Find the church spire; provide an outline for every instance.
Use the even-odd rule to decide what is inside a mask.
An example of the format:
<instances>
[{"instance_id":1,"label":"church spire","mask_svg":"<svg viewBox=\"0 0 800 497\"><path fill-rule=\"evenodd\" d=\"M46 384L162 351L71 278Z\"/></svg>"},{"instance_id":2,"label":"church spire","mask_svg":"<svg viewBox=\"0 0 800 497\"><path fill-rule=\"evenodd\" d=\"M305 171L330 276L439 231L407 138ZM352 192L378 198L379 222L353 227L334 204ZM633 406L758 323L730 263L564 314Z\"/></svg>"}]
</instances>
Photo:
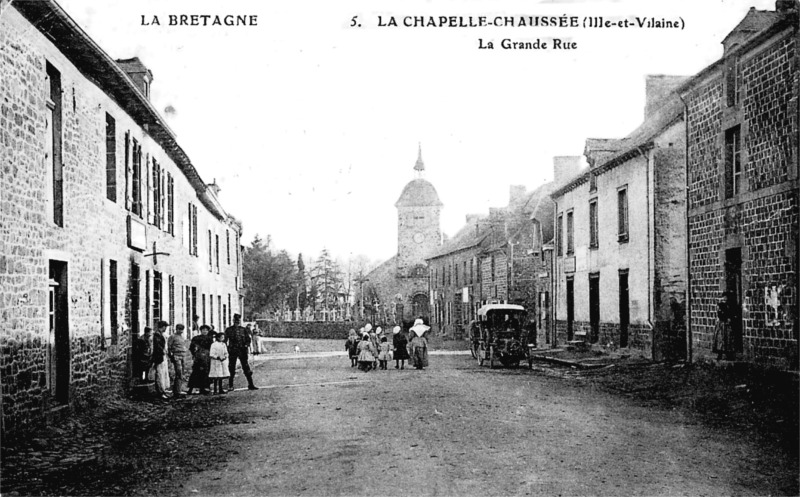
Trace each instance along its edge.
<instances>
[{"instance_id":1,"label":"church spire","mask_svg":"<svg viewBox=\"0 0 800 497\"><path fill-rule=\"evenodd\" d=\"M419 143L418 156L416 163L413 170L417 171L417 175L418 177L422 177L422 175L425 169L421 153L421 143Z\"/></svg>"}]
</instances>

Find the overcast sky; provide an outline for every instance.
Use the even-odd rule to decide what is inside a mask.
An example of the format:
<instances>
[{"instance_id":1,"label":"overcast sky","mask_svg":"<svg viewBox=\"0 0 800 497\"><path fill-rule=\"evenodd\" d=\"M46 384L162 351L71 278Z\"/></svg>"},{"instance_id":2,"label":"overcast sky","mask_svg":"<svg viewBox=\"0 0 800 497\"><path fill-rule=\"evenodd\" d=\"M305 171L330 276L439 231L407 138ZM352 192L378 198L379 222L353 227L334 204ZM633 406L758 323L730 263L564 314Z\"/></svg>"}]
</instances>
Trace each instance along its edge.
<instances>
[{"instance_id":1,"label":"overcast sky","mask_svg":"<svg viewBox=\"0 0 800 497\"><path fill-rule=\"evenodd\" d=\"M586 137L611 138L624 136L641 123L644 106L644 79L647 74L692 75L722 56L722 40L751 8L774 10L774 3L760 0L516 1L485 0L376 2L372 1L155 0L58 0L65 10L113 58L139 57L153 72L152 101L165 117L204 180L221 184L220 198L226 210L244 222L246 244L257 234L271 236L276 247L315 258L324 246L341 259L361 253L380 261L395 254L397 243L395 203L404 185L411 180L420 142L428 180L434 184L444 205L441 228L450 235L460 228L467 213L486 213L489 207L507 204L509 185L520 184L532 189L552 179L552 156L581 155ZM611 20L636 17L683 19L684 29L497 28L432 28L378 27L378 18L420 16L579 16L604 16ZM169 14L258 15L257 27L168 26ZM551 41L553 37L578 43L577 50L502 50L500 40ZM478 50L480 39L494 42L495 50ZM354 15L362 27L349 27ZM162 24L152 25L154 14Z\"/></svg>"}]
</instances>

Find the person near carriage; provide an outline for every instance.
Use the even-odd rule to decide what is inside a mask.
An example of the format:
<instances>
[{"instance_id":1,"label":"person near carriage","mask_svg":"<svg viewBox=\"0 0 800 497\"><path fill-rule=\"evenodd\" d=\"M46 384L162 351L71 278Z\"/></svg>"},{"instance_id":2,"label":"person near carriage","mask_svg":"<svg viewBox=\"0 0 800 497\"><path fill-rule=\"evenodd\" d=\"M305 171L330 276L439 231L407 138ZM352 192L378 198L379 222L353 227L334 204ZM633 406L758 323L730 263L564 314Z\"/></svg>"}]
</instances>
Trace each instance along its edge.
<instances>
[{"instance_id":1,"label":"person near carriage","mask_svg":"<svg viewBox=\"0 0 800 497\"><path fill-rule=\"evenodd\" d=\"M400 326L395 326L392 331L393 337L393 358L396 362L395 369L404 369L405 361L410 360L410 356L408 350L408 340L405 333Z\"/></svg>"},{"instance_id":2,"label":"person near carriage","mask_svg":"<svg viewBox=\"0 0 800 497\"><path fill-rule=\"evenodd\" d=\"M410 341L411 353L411 362L415 369L421 370L428 366L428 352L427 348L428 342L425 335L431 327L425 325L422 319L418 317L410 329L411 343Z\"/></svg>"}]
</instances>

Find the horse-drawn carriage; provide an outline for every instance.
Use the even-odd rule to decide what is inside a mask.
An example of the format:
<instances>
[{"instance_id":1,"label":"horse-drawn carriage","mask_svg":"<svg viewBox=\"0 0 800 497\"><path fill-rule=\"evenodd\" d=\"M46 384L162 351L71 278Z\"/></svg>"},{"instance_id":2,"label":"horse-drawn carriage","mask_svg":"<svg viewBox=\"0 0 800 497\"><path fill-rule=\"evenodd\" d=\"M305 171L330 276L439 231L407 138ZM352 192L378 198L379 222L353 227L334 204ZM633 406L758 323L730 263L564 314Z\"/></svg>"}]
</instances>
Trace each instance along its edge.
<instances>
[{"instance_id":1,"label":"horse-drawn carriage","mask_svg":"<svg viewBox=\"0 0 800 497\"><path fill-rule=\"evenodd\" d=\"M519 366L519 362L526 361L532 369L532 358L529 350L532 345L528 344L528 334L524 327L526 320L526 312L523 306L510 304L488 304L478 308L477 319L471 322L469 327L472 355L482 367L487 361L493 369L498 362L504 366Z\"/></svg>"}]
</instances>

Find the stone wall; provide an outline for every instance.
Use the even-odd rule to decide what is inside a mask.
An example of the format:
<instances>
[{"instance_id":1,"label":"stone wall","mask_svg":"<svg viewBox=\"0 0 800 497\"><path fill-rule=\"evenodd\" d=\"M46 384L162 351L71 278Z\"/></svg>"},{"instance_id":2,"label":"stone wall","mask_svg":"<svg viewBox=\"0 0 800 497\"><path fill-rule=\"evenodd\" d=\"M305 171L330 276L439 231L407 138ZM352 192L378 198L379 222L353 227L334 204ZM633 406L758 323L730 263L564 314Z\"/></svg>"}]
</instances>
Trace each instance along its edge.
<instances>
[{"instance_id":1,"label":"stone wall","mask_svg":"<svg viewBox=\"0 0 800 497\"><path fill-rule=\"evenodd\" d=\"M742 323L743 321L741 359L768 362L797 370L798 326L798 155L798 101L800 84L796 26L738 54L739 104L728 108L724 97L725 83L721 66L712 71L687 92L686 98L689 121L688 136L689 238L691 287L689 315L695 358L710 356L716 321L716 303L726 290L726 250L741 248ZM741 127L743 178L741 191L731 198L725 198L725 130L737 124Z\"/></svg>"},{"instance_id":2,"label":"stone wall","mask_svg":"<svg viewBox=\"0 0 800 497\"><path fill-rule=\"evenodd\" d=\"M214 295L218 303L238 309L238 227L206 210L192 184L169 154L129 115L123 105L90 80L65 54L10 5L0 17L0 155L0 225L4 226L0 246L0 377L2 388L2 433L19 434L60 412L68 412L91 403L92 399L125 391L130 381L129 353L134 319L138 319L139 327L151 326L154 315L154 273L162 273L162 319L186 323L185 287L196 287L199 295ZM143 160L154 157L174 180L174 234L143 219L143 245L139 251L128 247L125 146L125 132L143 144ZM45 76L48 63L59 71L62 100L63 227L52 221L52 203L48 201L48 167L45 155L48 84ZM63 342L55 340L49 324L50 265L56 263L63 266L67 277L59 288L66 293L62 313L67 317ZM106 114L113 116L116 127L116 202L106 197ZM198 206L198 256L189 254L186 235L189 201ZM111 329L110 275L111 260L117 263L117 329ZM207 230L220 237L220 265L208 267ZM133 314L132 290L139 290L139 313ZM132 264L140 265L140 281L131 280ZM228 264L226 231L230 234L232 254ZM161 254L156 258L141 251L152 252L154 242ZM51 364L63 364L63 374L57 374ZM174 290L170 299L170 280Z\"/></svg>"},{"instance_id":3,"label":"stone wall","mask_svg":"<svg viewBox=\"0 0 800 497\"><path fill-rule=\"evenodd\" d=\"M320 322L316 321L306 322L293 322L261 320L256 320L265 337L308 339L336 339L347 340L348 333L351 328L358 330L360 326L353 322Z\"/></svg>"}]
</instances>

